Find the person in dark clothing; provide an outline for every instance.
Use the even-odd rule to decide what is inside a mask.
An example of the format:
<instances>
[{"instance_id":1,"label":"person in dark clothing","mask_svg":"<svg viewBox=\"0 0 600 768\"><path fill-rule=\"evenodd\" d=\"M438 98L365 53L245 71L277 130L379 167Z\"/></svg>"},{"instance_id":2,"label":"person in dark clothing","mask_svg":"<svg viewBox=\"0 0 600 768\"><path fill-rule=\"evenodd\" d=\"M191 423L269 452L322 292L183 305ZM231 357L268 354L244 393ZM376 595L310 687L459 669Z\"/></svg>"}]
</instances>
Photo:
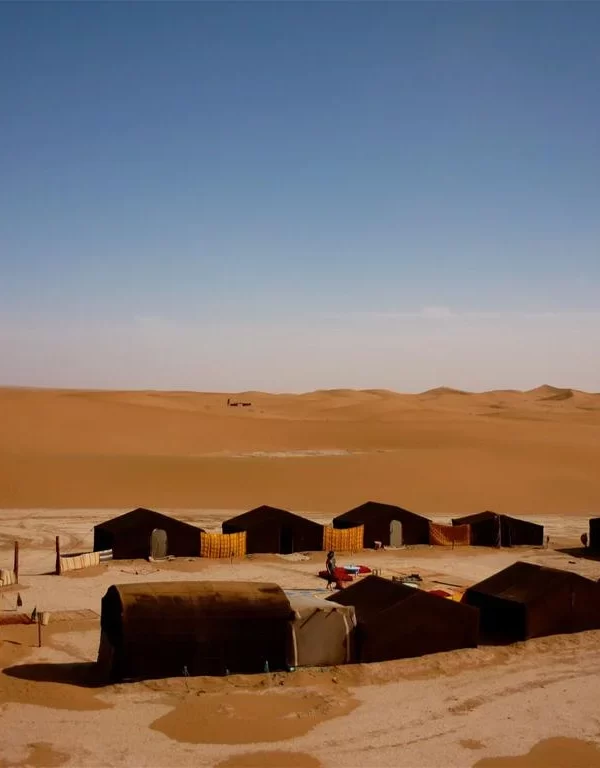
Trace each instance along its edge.
<instances>
[{"instance_id":1,"label":"person in dark clothing","mask_svg":"<svg viewBox=\"0 0 600 768\"><path fill-rule=\"evenodd\" d=\"M327 589L332 589L335 587L337 580L335 573L336 569L336 565L335 554L333 551L329 551L327 555L326 563L327 579Z\"/></svg>"}]
</instances>

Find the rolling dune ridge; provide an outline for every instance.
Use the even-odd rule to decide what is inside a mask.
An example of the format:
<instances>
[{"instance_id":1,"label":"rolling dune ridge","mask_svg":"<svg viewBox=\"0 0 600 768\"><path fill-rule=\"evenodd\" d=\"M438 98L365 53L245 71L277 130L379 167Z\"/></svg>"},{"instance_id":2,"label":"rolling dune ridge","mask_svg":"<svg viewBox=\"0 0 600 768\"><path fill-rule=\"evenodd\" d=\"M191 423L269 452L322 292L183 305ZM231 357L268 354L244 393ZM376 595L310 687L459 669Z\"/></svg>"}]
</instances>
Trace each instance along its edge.
<instances>
[{"instance_id":1,"label":"rolling dune ridge","mask_svg":"<svg viewBox=\"0 0 600 768\"><path fill-rule=\"evenodd\" d=\"M586 514L596 509L600 492L600 473L596 472L600 445L600 395L546 386L526 392L500 391L470 394L443 387L413 396L382 390L329 390L300 394L159 392L149 391L83 391L4 388L0 390L0 507L124 507L136 504L175 507L242 508L265 502L299 509L335 512L370 498L393 501L427 514L452 514L490 508L525 514ZM235 402L251 402L249 407L227 407L228 396Z\"/></svg>"}]
</instances>

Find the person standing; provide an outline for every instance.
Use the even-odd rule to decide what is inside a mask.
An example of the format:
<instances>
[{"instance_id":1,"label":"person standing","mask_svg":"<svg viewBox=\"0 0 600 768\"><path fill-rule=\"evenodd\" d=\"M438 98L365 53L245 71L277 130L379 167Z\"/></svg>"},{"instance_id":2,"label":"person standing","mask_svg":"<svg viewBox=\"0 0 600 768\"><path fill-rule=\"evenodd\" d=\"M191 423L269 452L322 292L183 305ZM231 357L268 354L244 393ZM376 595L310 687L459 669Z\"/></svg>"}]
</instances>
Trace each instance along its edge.
<instances>
[{"instance_id":1,"label":"person standing","mask_svg":"<svg viewBox=\"0 0 600 768\"><path fill-rule=\"evenodd\" d=\"M327 589L334 589L337 580L335 572L336 570L336 562L335 555L334 551L329 551L327 555L326 563L327 579Z\"/></svg>"}]
</instances>

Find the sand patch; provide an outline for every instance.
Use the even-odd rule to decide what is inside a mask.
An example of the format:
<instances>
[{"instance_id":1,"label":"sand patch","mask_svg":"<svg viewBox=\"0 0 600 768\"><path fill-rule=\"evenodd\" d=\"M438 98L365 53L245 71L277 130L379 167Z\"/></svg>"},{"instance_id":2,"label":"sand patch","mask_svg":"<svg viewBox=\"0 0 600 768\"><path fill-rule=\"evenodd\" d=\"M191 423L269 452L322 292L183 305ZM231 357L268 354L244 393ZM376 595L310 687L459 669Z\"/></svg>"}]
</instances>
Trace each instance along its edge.
<instances>
[{"instance_id":1,"label":"sand patch","mask_svg":"<svg viewBox=\"0 0 600 768\"><path fill-rule=\"evenodd\" d=\"M216 768L321 768L322 764L313 756L305 753L297 752L275 751L258 752L246 753L233 756L217 764Z\"/></svg>"},{"instance_id":2,"label":"sand patch","mask_svg":"<svg viewBox=\"0 0 600 768\"><path fill-rule=\"evenodd\" d=\"M108 565L105 563L100 564L100 565L77 569L72 571L68 571L61 573L61 578L70 578L74 579L95 577L103 575L108 569Z\"/></svg>"},{"instance_id":3,"label":"sand patch","mask_svg":"<svg viewBox=\"0 0 600 768\"><path fill-rule=\"evenodd\" d=\"M69 759L69 755L60 752L53 749L52 746L44 742L36 742L28 745L29 749L29 755L22 761L17 763L13 762L10 763L4 760L0 759L0 768L53 768L64 764Z\"/></svg>"},{"instance_id":4,"label":"sand patch","mask_svg":"<svg viewBox=\"0 0 600 768\"><path fill-rule=\"evenodd\" d=\"M477 740L469 739L461 740L460 739L459 744L467 749L476 750L485 748L485 745L481 742Z\"/></svg>"},{"instance_id":5,"label":"sand patch","mask_svg":"<svg viewBox=\"0 0 600 768\"><path fill-rule=\"evenodd\" d=\"M472 768L549 768L600 768L600 749L597 744L577 739L560 737L543 740L536 744L526 755L484 758L476 763Z\"/></svg>"},{"instance_id":6,"label":"sand patch","mask_svg":"<svg viewBox=\"0 0 600 768\"><path fill-rule=\"evenodd\" d=\"M244 744L279 741L302 736L319 724L333 718L347 714L357 706L357 702L345 691L341 690L326 694L314 691L289 691L256 693L192 694L166 715L153 722L150 727L163 733L174 740L191 743L218 744Z\"/></svg>"},{"instance_id":7,"label":"sand patch","mask_svg":"<svg viewBox=\"0 0 600 768\"><path fill-rule=\"evenodd\" d=\"M160 571L176 571L190 573L196 573L208 570L215 561L209 558L175 558L172 560L160 561ZM243 558L224 558L215 560L218 562L224 562L228 563L232 562L238 565L244 562Z\"/></svg>"}]
</instances>

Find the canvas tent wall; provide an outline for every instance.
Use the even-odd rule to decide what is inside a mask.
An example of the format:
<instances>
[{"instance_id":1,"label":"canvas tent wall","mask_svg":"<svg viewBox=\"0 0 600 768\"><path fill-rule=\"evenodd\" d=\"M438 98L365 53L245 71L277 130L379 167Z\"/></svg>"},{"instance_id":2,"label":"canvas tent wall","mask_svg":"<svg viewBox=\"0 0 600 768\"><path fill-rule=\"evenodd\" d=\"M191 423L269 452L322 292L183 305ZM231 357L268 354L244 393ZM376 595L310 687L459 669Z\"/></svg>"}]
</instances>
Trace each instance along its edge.
<instances>
[{"instance_id":1,"label":"canvas tent wall","mask_svg":"<svg viewBox=\"0 0 600 768\"><path fill-rule=\"evenodd\" d=\"M137 679L189 675L263 672L267 663L270 670L286 669L289 625L294 616L288 598L278 585L267 583L198 581L194 582L164 582L112 585L102 599L101 616L101 639L98 662L104 677L112 680Z\"/></svg>"},{"instance_id":2,"label":"canvas tent wall","mask_svg":"<svg viewBox=\"0 0 600 768\"><path fill-rule=\"evenodd\" d=\"M572 572L545 567L531 563L518 562L469 588L463 596L463 602L479 609L482 632L489 636L510 641L515 641L554 634L567 633L600 628L600 584Z\"/></svg>"},{"instance_id":3,"label":"canvas tent wall","mask_svg":"<svg viewBox=\"0 0 600 768\"><path fill-rule=\"evenodd\" d=\"M594 518L589 520L589 530L588 545L590 549L596 550L600 550L600 518Z\"/></svg>"},{"instance_id":4,"label":"canvas tent wall","mask_svg":"<svg viewBox=\"0 0 600 768\"><path fill-rule=\"evenodd\" d=\"M514 546L542 546L544 542L544 529L541 525L485 510L484 512L451 520L454 526L470 525L471 531L471 544L477 546L509 547Z\"/></svg>"},{"instance_id":5,"label":"canvas tent wall","mask_svg":"<svg viewBox=\"0 0 600 768\"><path fill-rule=\"evenodd\" d=\"M402 543L409 545L418 544L427 544L429 540L429 520L422 516L397 506L371 501L367 502L336 517L333 521L333 527L342 529L360 525L364 525L364 546L373 548L374 542L379 541L389 547L393 521L401 522L402 538Z\"/></svg>"},{"instance_id":6,"label":"canvas tent wall","mask_svg":"<svg viewBox=\"0 0 600 768\"><path fill-rule=\"evenodd\" d=\"M153 531L165 531L167 554L175 556L200 556L201 538L202 529L169 516L144 508L138 508L95 526L94 531L94 551L113 550L113 559L123 559L146 558L151 555Z\"/></svg>"},{"instance_id":7,"label":"canvas tent wall","mask_svg":"<svg viewBox=\"0 0 600 768\"><path fill-rule=\"evenodd\" d=\"M477 610L463 604L375 576L369 576L328 598L343 605L353 605L356 612L357 627L356 636L356 652L359 662L370 662L412 657L433 653L477 646L479 621Z\"/></svg>"},{"instance_id":8,"label":"canvas tent wall","mask_svg":"<svg viewBox=\"0 0 600 768\"><path fill-rule=\"evenodd\" d=\"M323 547L323 526L313 521L279 508L264 505L225 521L222 525L223 533L228 534L246 531L246 553L278 553L285 554L302 551L321 551Z\"/></svg>"},{"instance_id":9,"label":"canvas tent wall","mask_svg":"<svg viewBox=\"0 0 600 768\"><path fill-rule=\"evenodd\" d=\"M290 643L288 658L290 666L331 666L354 662L354 632L356 624L354 607L342 605L316 597L305 595L288 596L295 616L290 628Z\"/></svg>"}]
</instances>

